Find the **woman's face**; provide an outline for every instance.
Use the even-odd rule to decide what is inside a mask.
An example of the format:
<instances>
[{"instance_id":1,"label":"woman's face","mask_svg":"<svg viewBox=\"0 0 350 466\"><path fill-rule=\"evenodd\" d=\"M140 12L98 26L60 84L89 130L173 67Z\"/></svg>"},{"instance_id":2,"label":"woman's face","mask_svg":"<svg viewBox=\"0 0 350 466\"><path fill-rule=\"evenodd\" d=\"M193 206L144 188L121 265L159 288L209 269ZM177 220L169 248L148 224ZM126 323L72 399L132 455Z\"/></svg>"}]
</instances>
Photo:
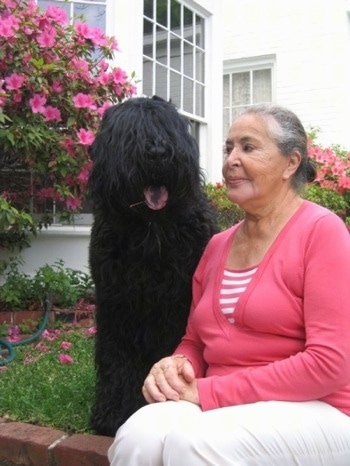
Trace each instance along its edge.
<instances>
[{"instance_id":1,"label":"woman's face","mask_svg":"<svg viewBox=\"0 0 350 466\"><path fill-rule=\"evenodd\" d=\"M281 131L278 125L272 117L264 118L255 114L246 114L237 118L231 125L225 145L225 152L226 156L222 170L227 189L229 199L247 211L263 208L272 203L278 202L284 194L291 189L290 179L297 167L291 167L293 157L287 157L282 154L270 134L277 131Z\"/></svg>"}]
</instances>

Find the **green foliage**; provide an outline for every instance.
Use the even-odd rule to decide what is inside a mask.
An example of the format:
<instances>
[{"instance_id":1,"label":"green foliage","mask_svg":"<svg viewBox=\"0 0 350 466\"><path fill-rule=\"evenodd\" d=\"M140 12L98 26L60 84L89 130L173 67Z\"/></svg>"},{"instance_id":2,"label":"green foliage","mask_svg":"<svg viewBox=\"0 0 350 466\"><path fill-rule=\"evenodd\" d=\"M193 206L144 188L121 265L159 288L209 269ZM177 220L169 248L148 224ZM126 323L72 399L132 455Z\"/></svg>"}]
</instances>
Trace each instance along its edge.
<instances>
[{"instance_id":1,"label":"green foliage","mask_svg":"<svg viewBox=\"0 0 350 466\"><path fill-rule=\"evenodd\" d=\"M327 208L335 213L343 218L348 207L347 199L343 195L338 192L328 188L322 187L317 184L310 184L306 186L305 191L304 197L311 201L323 206Z\"/></svg>"},{"instance_id":2,"label":"green foliage","mask_svg":"<svg viewBox=\"0 0 350 466\"><path fill-rule=\"evenodd\" d=\"M218 221L220 229L223 230L228 228L243 219L244 214L243 210L229 200L227 196L227 192L225 186L221 183L216 183L215 185L211 183L207 183L205 187L205 191L213 206L217 209L218 213Z\"/></svg>"},{"instance_id":3,"label":"green foliage","mask_svg":"<svg viewBox=\"0 0 350 466\"><path fill-rule=\"evenodd\" d=\"M24 211L19 210L6 200L0 196L0 249L5 248L11 250L17 247L20 249L29 245L29 233L35 234L36 230L32 216Z\"/></svg>"},{"instance_id":4,"label":"green foliage","mask_svg":"<svg viewBox=\"0 0 350 466\"><path fill-rule=\"evenodd\" d=\"M76 329L72 328L64 332L51 333L59 336L52 341L43 339L29 346L19 346L16 350L16 359L0 373L1 382L0 399L0 417L5 417L10 420L30 423L62 430L68 433L92 433L90 426L90 414L94 396L95 374L93 363L93 337L87 333L87 329ZM67 353L72 359L72 364L63 364L58 360L61 353ZM71 347L67 350L62 349L62 341L71 343Z\"/></svg>"},{"instance_id":5,"label":"green foliage","mask_svg":"<svg viewBox=\"0 0 350 466\"><path fill-rule=\"evenodd\" d=\"M69 268L65 268L63 260L58 260L52 265L47 264L39 268L32 278L19 270L19 266L22 262L18 259L12 259L3 273L4 279L4 283L0 288L0 310L25 310L35 306L39 306L43 303L47 296L49 296L53 305L63 308L73 306L81 299L88 298L93 292L93 283L89 274Z\"/></svg>"}]
</instances>

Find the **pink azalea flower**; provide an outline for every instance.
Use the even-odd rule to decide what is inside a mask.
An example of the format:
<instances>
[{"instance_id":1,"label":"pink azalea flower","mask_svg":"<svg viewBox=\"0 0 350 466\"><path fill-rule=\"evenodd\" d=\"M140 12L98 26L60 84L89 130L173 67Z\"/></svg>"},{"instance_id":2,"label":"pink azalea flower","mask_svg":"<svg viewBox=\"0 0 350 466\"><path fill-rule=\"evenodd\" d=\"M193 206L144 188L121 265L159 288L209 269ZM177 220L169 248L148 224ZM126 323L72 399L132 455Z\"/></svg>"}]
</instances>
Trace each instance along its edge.
<instances>
[{"instance_id":1,"label":"pink azalea flower","mask_svg":"<svg viewBox=\"0 0 350 466\"><path fill-rule=\"evenodd\" d=\"M96 109L96 107L95 103L93 99L90 95L82 93L78 93L77 95L73 97L73 102L76 108L85 108Z\"/></svg>"},{"instance_id":2,"label":"pink azalea flower","mask_svg":"<svg viewBox=\"0 0 350 466\"><path fill-rule=\"evenodd\" d=\"M14 73L13 73L9 76L5 77L6 86L7 90L17 90L21 88L25 80L25 76L20 74Z\"/></svg>"},{"instance_id":3,"label":"pink azalea flower","mask_svg":"<svg viewBox=\"0 0 350 466\"><path fill-rule=\"evenodd\" d=\"M61 354L58 355L59 361L62 364L72 364L74 361L72 357L66 354L59 353Z\"/></svg>"},{"instance_id":4,"label":"pink azalea flower","mask_svg":"<svg viewBox=\"0 0 350 466\"><path fill-rule=\"evenodd\" d=\"M72 344L71 342L63 341L61 344L61 348L65 350L67 350L71 348Z\"/></svg>"},{"instance_id":5,"label":"pink azalea flower","mask_svg":"<svg viewBox=\"0 0 350 466\"><path fill-rule=\"evenodd\" d=\"M110 102L105 102L102 106L97 109L97 113L98 112L100 116L104 116L103 115L108 108L112 105Z\"/></svg>"},{"instance_id":6,"label":"pink azalea flower","mask_svg":"<svg viewBox=\"0 0 350 466\"><path fill-rule=\"evenodd\" d=\"M82 145L86 145L88 146L92 144L95 138L95 136L93 132L89 130L86 130L82 128L77 132L78 139L79 141Z\"/></svg>"},{"instance_id":7,"label":"pink azalea flower","mask_svg":"<svg viewBox=\"0 0 350 466\"><path fill-rule=\"evenodd\" d=\"M95 335L97 332L97 330L95 326L93 326L87 329L87 333L91 335Z\"/></svg>"},{"instance_id":8,"label":"pink azalea flower","mask_svg":"<svg viewBox=\"0 0 350 466\"><path fill-rule=\"evenodd\" d=\"M115 83L123 85L127 82L127 74L120 68L118 67L112 71L112 76Z\"/></svg>"},{"instance_id":9,"label":"pink azalea flower","mask_svg":"<svg viewBox=\"0 0 350 466\"><path fill-rule=\"evenodd\" d=\"M40 34L38 35L37 40L38 44L43 48L47 48L52 47L55 45L56 32L55 29L51 28L49 29L44 31Z\"/></svg>"},{"instance_id":10,"label":"pink azalea flower","mask_svg":"<svg viewBox=\"0 0 350 466\"><path fill-rule=\"evenodd\" d=\"M65 25L69 23L68 17L66 13L62 8L53 6L48 6L47 10L46 11L46 15L47 17L52 19L56 22L64 26Z\"/></svg>"},{"instance_id":11,"label":"pink azalea flower","mask_svg":"<svg viewBox=\"0 0 350 466\"><path fill-rule=\"evenodd\" d=\"M18 29L18 20L12 16L10 16L4 19L1 19L0 24L0 36L4 37L5 38L9 38L13 37L16 33Z\"/></svg>"},{"instance_id":12,"label":"pink azalea flower","mask_svg":"<svg viewBox=\"0 0 350 466\"><path fill-rule=\"evenodd\" d=\"M67 208L73 211L77 209L81 206L81 200L73 196L69 196L66 201L66 204Z\"/></svg>"},{"instance_id":13,"label":"pink azalea flower","mask_svg":"<svg viewBox=\"0 0 350 466\"><path fill-rule=\"evenodd\" d=\"M61 121L62 120L60 110L55 107L51 106L46 106L42 112L41 112L44 116L45 121L53 121L53 120L57 121Z\"/></svg>"},{"instance_id":14,"label":"pink azalea flower","mask_svg":"<svg viewBox=\"0 0 350 466\"><path fill-rule=\"evenodd\" d=\"M9 368L6 366L0 366L0 372L4 372L8 370Z\"/></svg>"},{"instance_id":15,"label":"pink azalea flower","mask_svg":"<svg viewBox=\"0 0 350 466\"><path fill-rule=\"evenodd\" d=\"M97 79L97 80L100 84L104 85L108 84L109 80L110 82L112 78L112 74L107 72L103 72Z\"/></svg>"},{"instance_id":16,"label":"pink azalea flower","mask_svg":"<svg viewBox=\"0 0 350 466\"><path fill-rule=\"evenodd\" d=\"M61 93L63 90L63 86L61 82L57 81L53 81L52 85L52 89L54 92Z\"/></svg>"},{"instance_id":17,"label":"pink azalea flower","mask_svg":"<svg viewBox=\"0 0 350 466\"><path fill-rule=\"evenodd\" d=\"M44 96L38 94L34 94L32 98L28 100L33 113L43 113L45 109L45 105L47 100Z\"/></svg>"}]
</instances>

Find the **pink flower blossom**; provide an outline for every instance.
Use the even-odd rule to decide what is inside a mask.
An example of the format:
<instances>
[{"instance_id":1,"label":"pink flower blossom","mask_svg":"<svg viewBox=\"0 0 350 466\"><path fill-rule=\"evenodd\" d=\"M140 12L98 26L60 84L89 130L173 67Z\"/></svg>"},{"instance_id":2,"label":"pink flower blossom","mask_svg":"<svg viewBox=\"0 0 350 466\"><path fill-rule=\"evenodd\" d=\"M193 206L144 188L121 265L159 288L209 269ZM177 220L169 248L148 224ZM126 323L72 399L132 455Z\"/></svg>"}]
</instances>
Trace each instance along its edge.
<instances>
[{"instance_id":1,"label":"pink flower blossom","mask_svg":"<svg viewBox=\"0 0 350 466\"><path fill-rule=\"evenodd\" d=\"M127 82L127 74L120 68L118 67L112 71L112 73L113 81L118 84L123 85Z\"/></svg>"},{"instance_id":2,"label":"pink flower blossom","mask_svg":"<svg viewBox=\"0 0 350 466\"><path fill-rule=\"evenodd\" d=\"M33 113L43 113L45 109L45 105L47 100L44 96L38 94L34 94L32 98L28 100Z\"/></svg>"},{"instance_id":3,"label":"pink flower blossom","mask_svg":"<svg viewBox=\"0 0 350 466\"><path fill-rule=\"evenodd\" d=\"M87 329L87 333L91 335L95 335L97 332L97 330L95 326L93 326Z\"/></svg>"},{"instance_id":4,"label":"pink flower blossom","mask_svg":"<svg viewBox=\"0 0 350 466\"><path fill-rule=\"evenodd\" d=\"M20 89L25 81L25 76L20 74L14 73L12 73L12 74L6 77L5 78L6 86L7 90L16 90Z\"/></svg>"},{"instance_id":5,"label":"pink flower blossom","mask_svg":"<svg viewBox=\"0 0 350 466\"><path fill-rule=\"evenodd\" d=\"M71 348L72 344L71 342L63 341L61 344L61 349L67 350Z\"/></svg>"},{"instance_id":6,"label":"pink flower blossom","mask_svg":"<svg viewBox=\"0 0 350 466\"><path fill-rule=\"evenodd\" d=\"M68 209L74 211L78 209L81 205L81 200L71 195L71 196L68 197L66 201L66 205Z\"/></svg>"},{"instance_id":7,"label":"pink flower blossom","mask_svg":"<svg viewBox=\"0 0 350 466\"><path fill-rule=\"evenodd\" d=\"M5 38L9 38L13 37L16 33L19 27L19 22L16 18L11 15L6 18L2 19L0 17L0 36L4 37Z\"/></svg>"},{"instance_id":8,"label":"pink flower blossom","mask_svg":"<svg viewBox=\"0 0 350 466\"><path fill-rule=\"evenodd\" d=\"M60 111L58 108L51 106L46 106L42 112L41 112L44 116L45 121L60 121L62 120Z\"/></svg>"},{"instance_id":9,"label":"pink flower blossom","mask_svg":"<svg viewBox=\"0 0 350 466\"><path fill-rule=\"evenodd\" d=\"M102 106L97 109L98 112L100 116L104 116L103 115L108 108L112 105L110 102L105 102Z\"/></svg>"},{"instance_id":10,"label":"pink flower blossom","mask_svg":"<svg viewBox=\"0 0 350 466\"><path fill-rule=\"evenodd\" d=\"M58 355L59 361L62 364L72 364L74 361L72 357L66 354L59 353L61 354Z\"/></svg>"},{"instance_id":11,"label":"pink flower blossom","mask_svg":"<svg viewBox=\"0 0 350 466\"><path fill-rule=\"evenodd\" d=\"M0 366L0 372L4 372L8 370L9 368L6 366Z\"/></svg>"},{"instance_id":12,"label":"pink flower blossom","mask_svg":"<svg viewBox=\"0 0 350 466\"><path fill-rule=\"evenodd\" d=\"M57 93L59 93L63 92L64 89L62 83L58 81L53 81L52 86L52 90Z\"/></svg>"},{"instance_id":13,"label":"pink flower blossom","mask_svg":"<svg viewBox=\"0 0 350 466\"><path fill-rule=\"evenodd\" d=\"M48 6L46 11L46 15L47 17L52 19L56 22L64 26L65 25L69 23L69 20L67 15L65 11L61 8L53 6Z\"/></svg>"},{"instance_id":14,"label":"pink flower blossom","mask_svg":"<svg viewBox=\"0 0 350 466\"><path fill-rule=\"evenodd\" d=\"M82 128L77 132L78 139L81 144L84 145L88 146L92 144L95 138L95 136L93 132L89 130L86 130Z\"/></svg>"},{"instance_id":15,"label":"pink flower blossom","mask_svg":"<svg viewBox=\"0 0 350 466\"><path fill-rule=\"evenodd\" d=\"M41 342L39 342L35 347L35 349L43 353L46 353L50 351L50 347Z\"/></svg>"},{"instance_id":16,"label":"pink flower blossom","mask_svg":"<svg viewBox=\"0 0 350 466\"><path fill-rule=\"evenodd\" d=\"M38 35L37 40L38 44L43 48L47 48L52 47L55 45L56 32L54 28L50 28L50 29L44 31L40 34Z\"/></svg>"},{"instance_id":17,"label":"pink flower blossom","mask_svg":"<svg viewBox=\"0 0 350 466\"><path fill-rule=\"evenodd\" d=\"M95 103L93 99L90 95L82 93L78 93L77 95L73 97L73 102L76 108L85 108L96 109L96 107Z\"/></svg>"}]
</instances>

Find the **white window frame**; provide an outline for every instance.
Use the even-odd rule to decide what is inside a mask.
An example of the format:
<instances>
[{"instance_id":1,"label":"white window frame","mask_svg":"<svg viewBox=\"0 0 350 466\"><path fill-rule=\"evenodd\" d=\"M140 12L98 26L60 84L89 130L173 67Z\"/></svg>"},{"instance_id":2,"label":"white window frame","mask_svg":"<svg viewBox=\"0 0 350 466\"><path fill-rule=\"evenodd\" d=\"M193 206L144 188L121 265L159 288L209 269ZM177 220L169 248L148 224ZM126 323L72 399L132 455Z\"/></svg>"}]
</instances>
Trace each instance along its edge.
<instances>
[{"instance_id":1,"label":"white window frame","mask_svg":"<svg viewBox=\"0 0 350 466\"><path fill-rule=\"evenodd\" d=\"M252 75L253 71L269 69L271 70L271 102L275 101L276 96L275 74L276 60L275 55L264 55L266 56L253 57L241 59L228 60L224 61L223 72L223 77L229 75L236 73L248 72ZM249 104L239 105L234 106L231 101L228 106L223 106L223 116L225 109L229 109L229 121L232 121L233 117L233 110L239 108L245 108L257 103L263 103L261 102L254 102L251 100ZM223 128L223 143L225 139L225 132L229 128ZM252 80L250 77L250 85L252 89ZM251 91L251 99L253 94ZM232 87L229 91L232 92ZM224 122L224 115L223 120Z\"/></svg>"}]
</instances>

